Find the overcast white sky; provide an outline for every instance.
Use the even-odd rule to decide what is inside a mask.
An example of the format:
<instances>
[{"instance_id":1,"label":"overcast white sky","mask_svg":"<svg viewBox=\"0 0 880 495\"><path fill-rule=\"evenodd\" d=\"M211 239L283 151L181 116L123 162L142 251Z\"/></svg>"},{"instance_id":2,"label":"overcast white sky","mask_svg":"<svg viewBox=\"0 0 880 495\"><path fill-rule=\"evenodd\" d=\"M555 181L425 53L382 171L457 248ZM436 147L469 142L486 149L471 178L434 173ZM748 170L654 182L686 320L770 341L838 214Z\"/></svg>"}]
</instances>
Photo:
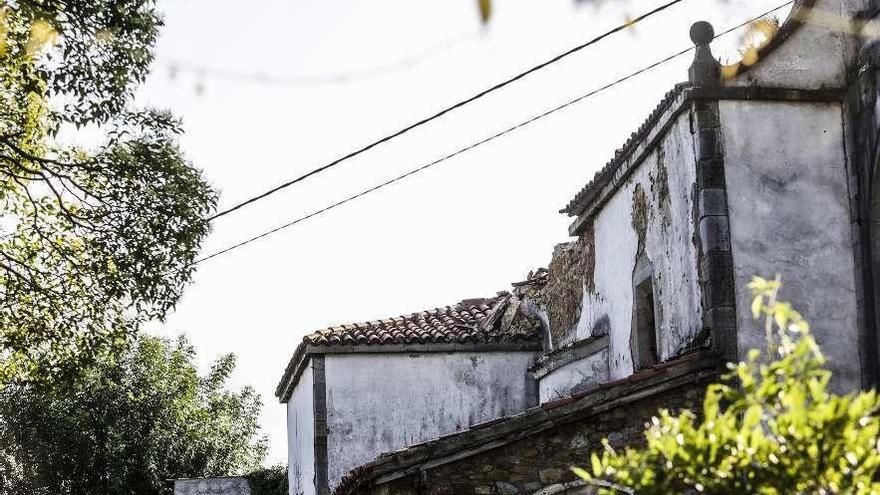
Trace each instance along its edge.
<instances>
[{"instance_id":1,"label":"overcast white sky","mask_svg":"<svg viewBox=\"0 0 880 495\"><path fill-rule=\"evenodd\" d=\"M240 358L233 385L253 384L264 398L263 426L271 441L270 462L286 462L285 412L272 393L302 335L333 324L378 319L454 303L465 298L492 296L548 262L554 245L566 241L569 219L557 213L639 125L666 91L685 78L690 55L405 181L201 265L176 312L155 332L170 335L185 331L198 347L202 366L222 353L233 352ZM474 0L166 0L160 3L167 17L153 74L138 96L142 103L171 109L184 120L183 150L221 192L221 209L296 176L586 40L667 0L606 0L600 4L567 0L496 0L495 16L487 28L480 27ZM478 103L238 213L218 220L203 250L207 254L416 167L613 80L689 45L688 28L695 20L710 20L719 31L779 5L785 0L687 0L681 4ZM317 77L353 72L370 74L341 83L295 84L300 76ZM738 40L733 36L714 47L717 56L730 55ZM293 82L270 77L216 77L215 72L285 76ZM380 369L368 369L379 380L391 379Z\"/></svg>"}]
</instances>

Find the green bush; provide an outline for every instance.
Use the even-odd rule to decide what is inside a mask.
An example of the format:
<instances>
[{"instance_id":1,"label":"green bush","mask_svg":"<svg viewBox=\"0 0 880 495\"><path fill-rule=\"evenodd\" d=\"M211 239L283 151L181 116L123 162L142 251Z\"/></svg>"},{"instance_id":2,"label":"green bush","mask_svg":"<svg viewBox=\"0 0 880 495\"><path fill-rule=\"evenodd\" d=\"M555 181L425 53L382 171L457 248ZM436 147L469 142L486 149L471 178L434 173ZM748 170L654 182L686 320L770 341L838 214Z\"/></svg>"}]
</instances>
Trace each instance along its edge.
<instances>
[{"instance_id":1,"label":"green bush","mask_svg":"<svg viewBox=\"0 0 880 495\"><path fill-rule=\"evenodd\" d=\"M8 385L0 390L0 495L171 495L171 487L167 479L235 475L259 468L265 457L267 444L259 429L260 396L251 388L231 389L227 384L235 366L235 355L226 355L215 361L207 373L199 374L194 347L182 336L175 341L141 334L130 348L112 360L105 360L82 372L82 378L64 386L42 387Z\"/></svg>"},{"instance_id":2,"label":"green bush","mask_svg":"<svg viewBox=\"0 0 880 495\"><path fill-rule=\"evenodd\" d=\"M284 465L277 465L272 467L260 469L251 473L246 476L250 486L252 495L288 495L288 468Z\"/></svg>"},{"instance_id":3,"label":"green bush","mask_svg":"<svg viewBox=\"0 0 880 495\"><path fill-rule=\"evenodd\" d=\"M731 372L707 390L701 419L688 410L676 415L662 409L645 431L647 446L616 453L607 443L603 455L592 454L590 470L575 468L576 474L599 485L614 484L613 488L602 488L603 493L674 494L682 493L737 494L880 494L880 483L875 481L880 463L880 420L877 416L880 401L874 391L837 395L826 391L831 373L824 368L825 360L805 321L791 306L775 299L781 283L755 277L749 286L755 296L752 310L756 320L763 317L768 343L767 351L751 350L746 361L731 366Z\"/></svg>"}]
</instances>

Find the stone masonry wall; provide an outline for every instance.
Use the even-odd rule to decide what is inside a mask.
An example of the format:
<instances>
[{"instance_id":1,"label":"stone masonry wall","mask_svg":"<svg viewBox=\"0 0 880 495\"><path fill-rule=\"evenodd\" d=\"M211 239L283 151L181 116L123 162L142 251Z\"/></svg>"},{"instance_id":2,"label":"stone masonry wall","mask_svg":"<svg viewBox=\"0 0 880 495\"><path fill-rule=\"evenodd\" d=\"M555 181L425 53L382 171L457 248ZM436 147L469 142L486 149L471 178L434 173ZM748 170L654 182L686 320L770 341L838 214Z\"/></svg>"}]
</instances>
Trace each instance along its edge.
<instances>
[{"instance_id":1,"label":"stone masonry wall","mask_svg":"<svg viewBox=\"0 0 880 495\"><path fill-rule=\"evenodd\" d=\"M643 444L645 423L662 407L675 411L685 408L699 412L704 391L709 382L704 380L677 388L663 394L651 397L567 424L554 426L547 430L492 450L470 456L375 487L360 493L375 495L521 495L532 494L544 487L575 479L569 468L573 466L588 466L590 452L602 450L602 439L607 437L614 448Z\"/></svg>"}]
</instances>

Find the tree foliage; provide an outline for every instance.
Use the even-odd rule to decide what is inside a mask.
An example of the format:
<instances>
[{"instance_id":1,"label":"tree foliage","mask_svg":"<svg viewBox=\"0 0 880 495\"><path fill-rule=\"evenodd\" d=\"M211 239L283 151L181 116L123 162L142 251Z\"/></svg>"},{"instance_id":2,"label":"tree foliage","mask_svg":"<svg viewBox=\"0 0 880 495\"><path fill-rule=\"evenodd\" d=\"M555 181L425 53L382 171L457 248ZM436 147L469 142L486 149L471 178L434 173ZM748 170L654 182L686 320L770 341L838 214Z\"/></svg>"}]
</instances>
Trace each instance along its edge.
<instances>
[{"instance_id":1,"label":"tree foliage","mask_svg":"<svg viewBox=\"0 0 880 495\"><path fill-rule=\"evenodd\" d=\"M0 394L0 493L12 495L108 495L113 494L148 495L170 493L167 478L237 475L259 469L266 452L266 439L258 436L259 397L250 387L230 392L224 387L235 363L234 356L228 355L217 360L205 376L199 376L194 362L195 351L183 336L174 342L154 337L143 336L117 359L103 362L91 368L76 382L49 390L25 385L9 385Z\"/></svg>"},{"instance_id":2,"label":"tree foliage","mask_svg":"<svg viewBox=\"0 0 880 495\"><path fill-rule=\"evenodd\" d=\"M286 465L277 465L270 467L260 469L251 473L246 476L251 490L251 495L286 495L289 493L288 480L288 470Z\"/></svg>"},{"instance_id":3,"label":"tree foliage","mask_svg":"<svg viewBox=\"0 0 880 495\"><path fill-rule=\"evenodd\" d=\"M751 350L747 361L734 366L721 382L708 387L701 419L688 410L675 415L663 409L645 431L647 447L618 453L607 446L603 455L593 454L591 470L576 469L583 478L611 480L623 487L606 492L625 491L648 495L690 493L725 494L880 494L880 483L875 481L880 463L880 400L874 391L839 396L827 391L830 374L824 367L825 360L802 317L789 304L776 301L779 282L755 278L750 285L755 297L752 309L756 318L763 317L768 339L768 351Z\"/></svg>"},{"instance_id":4,"label":"tree foliage","mask_svg":"<svg viewBox=\"0 0 880 495\"><path fill-rule=\"evenodd\" d=\"M152 0L0 0L0 383L56 379L115 347L119 348L144 320L163 317L177 300L192 271L191 263L209 227L204 219L215 205L215 193L185 160L177 144L180 125L168 112L130 108L134 91L147 75L161 19ZM104 143L88 149L69 144L76 128L86 128L105 136Z\"/></svg>"}]
</instances>

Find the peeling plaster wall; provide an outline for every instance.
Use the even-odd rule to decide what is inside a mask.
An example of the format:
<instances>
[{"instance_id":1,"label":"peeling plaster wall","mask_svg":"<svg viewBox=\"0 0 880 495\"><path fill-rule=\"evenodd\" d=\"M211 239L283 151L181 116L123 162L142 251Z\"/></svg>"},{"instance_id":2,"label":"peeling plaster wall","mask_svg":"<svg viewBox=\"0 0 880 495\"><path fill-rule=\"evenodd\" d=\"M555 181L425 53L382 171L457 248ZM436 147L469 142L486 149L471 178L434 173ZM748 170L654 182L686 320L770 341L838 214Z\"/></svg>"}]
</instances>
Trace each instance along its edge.
<instances>
[{"instance_id":1,"label":"peeling plaster wall","mask_svg":"<svg viewBox=\"0 0 880 495\"><path fill-rule=\"evenodd\" d=\"M540 402L544 403L564 397L575 391L587 389L609 381L608 350L606 348L583 359L573 362L555 370L539 381L539 392Z\"/></svg>"},{"instance_id":2,"label":"peeling plaster wall","mask_svg":"<svg viewBox=\"0 0 880 495\"><path fill-rule=\"evenodd\" d=\"M467 428L471 425L525 410L536 402L534 384L529 382L527 370L536 355L532 352L494 352L478 353L458 352L454 353L369 354L327 355L326 365L328 420L329 477L331 492L350 470L375 458L381 454Z\"/></svg>"},{"instance_id":3,"label":"peeling plaster wall","mask_svg":"<svg viewBox=\"0 0 880 495\"><path fill-rule=\"evenodd\" d=\"M316 491L314 480L315 473L314 430L313 374L310 361L298 382L287 404L288 458L289 474L289 495L314 495Z\"/></svg>"},{"instance_id":4,"label":"peeling plaster wall","mask_svg":"<svg viewBox=\"0 0 880 495\"><path fill-rule=\"evenodd\" d=\"M765 347L764 331L751 319L750 297L745 286L753 275L768 277L781 272L784 286L780 298L792 303L808 320L834 374L832 384L839 390L856 390L860 383L854 256L850 223L846 162L844 154L841 106L836 103L798 103L721 101L720 108L723 134L737 305L738 347L741 357L748 349Z\"/></svg>"},{"instance_id":5,"label":"peeling plaster wall","mask_svg":"<svg viewBox=\"0 0 880 495\"><path fill-rule=\"evenodd\" d=\"M633 297L632 274L641 250L653 265L659 358L665 360L674 356L690 344L702 328L701 294L697 269L697 249L694 243L693 194L696 177L695 153L689 121L689 115L685 113L677 119L656 149L647 156L626 182L602 208L593 221L592 231L595 253L593 280L585 282L579 318L574 330L573 340L581 340L592 336L595 329L610 335L608 380L624 378L633 372L630 332L633 320ZM643 212L640 206L643 202L634 200L637 189L644 192ZM640 234L635 229L641 224L645 231ZM553 379L549 374L544 380Z\"/></svg>"}]
</instances>

